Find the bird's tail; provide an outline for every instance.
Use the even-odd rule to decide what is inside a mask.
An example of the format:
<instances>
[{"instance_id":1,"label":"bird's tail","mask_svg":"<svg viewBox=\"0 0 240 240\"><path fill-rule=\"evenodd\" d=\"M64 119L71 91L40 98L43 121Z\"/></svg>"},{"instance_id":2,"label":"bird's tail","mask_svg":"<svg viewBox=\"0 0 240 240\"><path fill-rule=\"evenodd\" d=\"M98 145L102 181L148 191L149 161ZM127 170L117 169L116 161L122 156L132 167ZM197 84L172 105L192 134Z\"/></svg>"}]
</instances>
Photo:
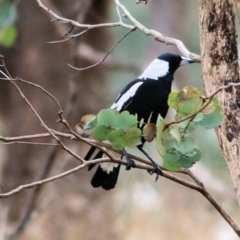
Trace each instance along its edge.
<instances>
[{"instance_id":1,"label":"bird's tail","mask_svg":"<svg viewBox=\"0 0 240 240\"><path fill-rule=\"evenodd\" d=\"M91 181L91 184L94 188L101 187L106 190L109 190L114 188L117 182L118 177L120 168L120 165L115 163L103 163L99 165ZM97 149L96 147L92 146L85 157L85 160L90 160L92 157L94 153ZM99 151L98 151L94 157L93 158L93 159L102 158L104 154L103 152ZM90 166L89 164L88 170L90 170L97 164L91 164Z\"/></svg>"}]
</instances>

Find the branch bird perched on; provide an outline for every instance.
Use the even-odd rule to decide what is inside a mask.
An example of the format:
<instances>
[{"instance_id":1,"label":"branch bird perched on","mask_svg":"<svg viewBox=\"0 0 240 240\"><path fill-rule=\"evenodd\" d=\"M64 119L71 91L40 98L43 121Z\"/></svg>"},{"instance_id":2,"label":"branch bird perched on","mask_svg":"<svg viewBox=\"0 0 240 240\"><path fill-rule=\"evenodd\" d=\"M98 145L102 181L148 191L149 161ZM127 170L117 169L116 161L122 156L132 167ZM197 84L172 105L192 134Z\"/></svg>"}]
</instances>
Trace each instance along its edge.
<instances>
[{"instance_id":1,"label":"branch bird perched on","mask_svg":"<svg viewBox=\"0 0 240 240\"><path fill-rule=\"evenodd\" d=\"M168 96L171 91L171 87L174 77L174 73L181 65L196 62L192 59L169 53L166 53L161 55L151 63L142 74L136 79L127 84L111 107L112 109L116 109L120 112L125 110L129 111L130 114L137 115L139 123L142 122L150 122L156 124L159 113L165 119L168 109L168 103L167 105ZM114 189L117 181L120 168L120 165L116 163L108 163L101 163L98 167L91 181L92 187L101 187L106 190ZM154 162L152 158L143 150L143 146L146 140L142 137L142 143L136 147L151 161L154 171L158 176L163 174L158 164ZM127 170L134 166L134 162L128 155L124 148L122 152L127 161ZM91 147L84 160L89 160L92 156L97 148ZM103 157L104 153L100 151L95 155L94 159ZM89 167L90 171L94 165ZM144 127L139 124L140 128Z\"/></svg>"}]
</instances>

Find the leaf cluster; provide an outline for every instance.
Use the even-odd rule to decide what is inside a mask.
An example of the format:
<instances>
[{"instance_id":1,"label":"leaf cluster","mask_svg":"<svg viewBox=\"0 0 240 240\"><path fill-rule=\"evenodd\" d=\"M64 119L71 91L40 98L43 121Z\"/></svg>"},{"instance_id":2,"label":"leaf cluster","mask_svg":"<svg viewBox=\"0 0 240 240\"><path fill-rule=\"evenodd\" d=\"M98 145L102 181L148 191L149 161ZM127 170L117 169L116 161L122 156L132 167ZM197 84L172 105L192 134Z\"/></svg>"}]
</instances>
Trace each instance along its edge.
<instances>
[{"instance_id":1,"label":"leaf cluster","mask_svg":"<svg viewBox=\"0 0 240 240\"><path fill-rule=\"evenodd\" d=\"M205 99L197 88L192 86L186 86L181 91L170 93L168 100L168 105L176 110L175 120L176 121L168 124L165 119L159 119L157 127L157 149L163 160L163 166L167 169L173 171L178 171L182 168L189 168L193 166L193 164L201 159L201 151L195 147L195 140L187 135L194 131L199 126L208 129L214 128L220 125L224 118L218 101L215 97L211 100Z\"/></svg>"},{"instance_id":2,"label":"leaf cluster","mask_svg":"<svg viewBox=\"0 0 240 240\"><path fill-rule=\"evenodd\" d=\"M97 116L87 115L82 118L84 123L83 130L88 131L92 129L92 137L99 141L109 141L112 145L113 149L117 150L121 150L126 147L135 147L141 143L141 138L145 138L149 142L156 138L157 149L160 155L163 159L163 166L167 169L173 171L178 171L182 168L190 168L195 163L201 159L201 151L195 147L195 142L193 138L188 135L198 127L202 127L208 129L214 128L220 125L224 118L218 100L214 97L210 99L204 98L196 87L188 86L177 92L173 92L169 94L168 105L176 110L176 114L173 121L167 124L167 120L159 117L157 126L149 121L146 123L139 123L136 115L130 115L128 111L119 112L113 109L105 109L100 111ZM144 125L141 129L137 126Z\"/></svg>"},{"instance_id":3,"label":"leaf cluster","mask_svg":"<svg viewBox=\"0 0 240 240\"><path fill-rule=\"evenodd\" d=\"M84 129L86 130L94 128L92 135L96 140L101 141L109 141L112 145L113 149L117 150L121 150L126 147L135 147L141 143L141 138L142 132L137 126L138 122L137 121L137 116L130 115L128 111L124 111L120 113L116 110L112 109L104 109L99 112L95 118L91 120L88 124L85 125Z\"/></svg>"}]
</instances>

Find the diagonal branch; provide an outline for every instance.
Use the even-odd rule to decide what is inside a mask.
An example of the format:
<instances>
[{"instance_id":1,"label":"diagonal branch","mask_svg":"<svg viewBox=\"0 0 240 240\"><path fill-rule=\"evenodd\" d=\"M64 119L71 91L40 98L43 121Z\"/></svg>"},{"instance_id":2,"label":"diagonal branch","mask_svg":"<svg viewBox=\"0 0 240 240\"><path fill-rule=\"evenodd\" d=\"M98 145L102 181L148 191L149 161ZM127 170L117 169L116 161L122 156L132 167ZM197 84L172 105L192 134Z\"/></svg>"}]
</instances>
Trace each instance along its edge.
<instances>
[{"instance_id":1,"label":"diagonal branch","mask_svg":"<svg viewBox=\"0 0 240 240\"><path fill-rule=\"evenodd\" d=\"M125 17L132 22L133 25L125 24L122 20L120 14L119 15L119 22L110 23L94 24L95 25L87 24L82 24L70 19L65 18L61 17L55 13L50 9L43 4L41 0L36 0L39 5L39 7L48 12L48 13L56 19L54 20L62 23L69 24L74 27L80 28L84 28L88 30L96 28L117 27L121 27L132 30L136 28L140 30L147 35L154 36L155 40L163 43L167 45L175 45L184 56L192 58L199 62L201 61L200 56L194 53L191 53L186 47L183 42L178 39L176 39L165 36L159 32L155 30L149 29L147 28L135 19L129 12L126 7L122 4L121 4L119 0L115 0L115 3L117 7L117 12L119 7L119 9L121 9L124 14L124 18Z\"/></svg>"}]
</instances>

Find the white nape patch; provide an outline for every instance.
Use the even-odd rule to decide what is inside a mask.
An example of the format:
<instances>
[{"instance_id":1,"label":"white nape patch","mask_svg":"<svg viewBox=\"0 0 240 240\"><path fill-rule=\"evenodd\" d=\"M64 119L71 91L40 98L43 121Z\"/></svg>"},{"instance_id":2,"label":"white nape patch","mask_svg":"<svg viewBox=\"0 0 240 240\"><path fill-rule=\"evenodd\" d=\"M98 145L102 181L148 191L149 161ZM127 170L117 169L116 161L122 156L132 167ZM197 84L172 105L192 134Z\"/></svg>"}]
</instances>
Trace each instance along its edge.
<instances>
[{"instance_id":1,"label":"white nape patch","mask_svg":"<svg viewBox=\"0 0 240 240\"><path fill-rule=\"evenodd\" d=\"M138 82L135 84L122 95L118 101L114 103L111 107L113 109L115 109L119 111L123 108L122 107L126 101L127 102L132 96L134 96L135 93L140 85L144 83L142 82Z\"/></svg>"},{"instance_id":2,"label":"white nape patch","mask_svg":"<svg viewBox=\"0 0 240 240\"><path fill-rule=\"evenodd\" d=\"M158 80L158 78L165 76L169 71L169 64L168 62L163 60L155 59L147 68L139 78L142 79L149 79Z\"/></svg>"},{"instance_id":3,"label":"white nape patch","mask_svg":"<svg viewBox=\"0 0 240 240\"><path fill-rule=\"evenodd\" d=\"M102 169L108 173L108 174L113 171L113 168L118 166L118 163L106 162L104 162L100 164Z\"/></svg>"}]
</instances>

